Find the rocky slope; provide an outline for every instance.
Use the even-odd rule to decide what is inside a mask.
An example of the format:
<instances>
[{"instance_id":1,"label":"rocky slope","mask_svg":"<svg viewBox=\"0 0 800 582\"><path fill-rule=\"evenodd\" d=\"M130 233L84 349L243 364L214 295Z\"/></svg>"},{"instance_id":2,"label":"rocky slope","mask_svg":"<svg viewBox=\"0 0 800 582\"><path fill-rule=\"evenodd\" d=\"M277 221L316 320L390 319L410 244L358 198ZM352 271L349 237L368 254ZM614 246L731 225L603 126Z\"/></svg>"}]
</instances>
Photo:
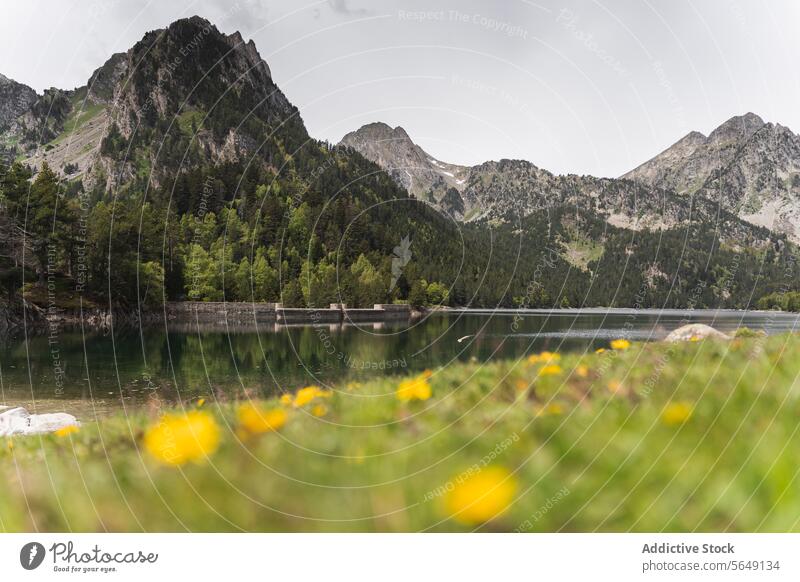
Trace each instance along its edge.
<instances>
[{"instance_id":1,"label":"rocky slope","mask_svg":"<svg viewBox=\"0 0 800 582\"><path fill-rule=\"evenodd\" d=\"M363 126L359 129L344 136L339 144L354 149L383 168L394 179L396 183L418 198L438 202L447 197L448 190L452 188L460 191L470 168L439 161L427 153L413 141L402 127L392 128L381 121Z\"/></svg>"},{"instance_id":2,"label":"rocky slope","mask_svg":"<svg viewBox=\"0 0 800 582\"><path fill-rule=\"evenodd\" d=\"M0 74L0 129L7 129L12 121L30 109L38 97L35 91L31 88L23 84L19 83Z\"/></svg>"},{"instance_id":3,"label":"rocky slope","mask_svg":"<svg viewBox=\"0 0 800 582\"><path fill-rule=\"evenodd\" d=\"M68 178L82 178L88 187L99 186L108 189L147 175L157 184L185 167L257 157L266 164L275 148L296 149L308 138L297 111L272 81L270 69L260 57L252 41L246 43L238 32L226 36L205 19L195 16L172 23L167 29L150 31L126 53L115 54L91 76L86 85L73 91L49 90L7 125L2 140L11 146L13 156L38 169L44 161Z\"/></svg>"},{"instance_id":4,"label":"rocky slope","mask_svg":"<svg viewBox=\"0 0 800 582\"><path fill-rule=\"evenodd\" d=\"M469 168L438 161L416 145L401 127L393 129L382 123L372 123L346 135L339 144L353 148L385 169L397 183L419 198L436 202L440 208L460 220L471 222L484 220L515 223L534 213L556 208L570 208L576 212L591 212L604 220L610 225L635 231L668 229L687 225L691 221L703 223L724 233L723 238L750 245L765 241L770 236L766 230L751 227L726 209L720 212L714 200L702 198L694 200L676 194L669 184L652 184L626 179L610 179L573 175L556 175L525 160L510 160L490 161ZM684 152L695 147L700 134L692 134L675 151Z\"/></svg>"},{"instance_id":5,"label":"rocky slope","mask_svg":"<svg viewBox=\"0 0 800 582\"><path fill-rule=\"evenodd\" d=\"M755 114L750 113L728 120L708 135L692 132L660 154L623 176L643 184L669 189L683 195L697 194L718 203L725 209L747 221L786 234L796 241L800 240L800 137L789 129L778 124L766 123Z\"/></svg>"}]
</instances>

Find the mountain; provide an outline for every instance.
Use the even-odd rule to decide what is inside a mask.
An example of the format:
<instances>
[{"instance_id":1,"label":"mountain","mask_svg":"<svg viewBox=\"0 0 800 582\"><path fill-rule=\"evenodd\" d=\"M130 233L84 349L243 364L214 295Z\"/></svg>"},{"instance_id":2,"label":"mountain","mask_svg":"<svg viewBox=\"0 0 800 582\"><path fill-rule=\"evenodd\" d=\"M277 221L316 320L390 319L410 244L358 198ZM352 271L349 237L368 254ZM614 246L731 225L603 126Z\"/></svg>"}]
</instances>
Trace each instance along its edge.
<instances>
[{"instance_id":1,"label":"mountain","mask_svg":"<svg viewBox=\"0 0 800 582\"><path fill-rule=\"evenodd\" d=\"M7 143L17 143L14 154L35 169L45 163L71 179L81 178L88 187L99 185L110 189L146 175L155 185L173 176L181 168L235 161L256 155L266 164L273 162L277 149L293 150L309 138L296 110L272 81L270 69L261 58L252 41L245 42L239 33L224 35L205 19L195 16L148 33L127 52L114 55L90 77L86 85L71 91L53 90L38 98L4 135ZM160 142L161 148L149 147Z\"/></svg>"},{"instance_id":2,"label":"mountain","mask_svg":"<svg viewBox=\"0 0 800 582\"><path fill-rule=\"evenodd\" d=\"M28 110L38 98L36 92L31 88L8 78L0 73L0 130L5 130L18 117Z\"/></svg>"},{"instance_id":3,"label":"mountain","mask_svg":"<svg viewBox=\"0 0 800 582\"><path fill-rule=\"evenodd\" d=\"M12 125L18 118L31 108L38 98L36 92L31 88L8 78L0 73L0 137L0 159L6 160L13 159L17 139L9 131Z\"/></svg>"},{"instance_id":4,"label":"mountain","mask_svg":"<svg viewBox=\"0 0 800 582\"><path fill-rule=\"evenodd\" d=\"M420 303L444 301L451 305L548 307L569 305L718 306L741 307L799 277L795 249L784 237L747 222L704 197L691 197L633 180L554 174L523 160L500 160L467 167L439 161L414 143L404 130L374 123L348 135L337 146L312 138L255 47L238 33L226 34L198 16L147 33L127 51L111 55L82 86L72 90L52 89L20 103L20 113L0 131L15 163L0 165L0 232L0 281L10 296L23 293L29 303L51 302L45 279L55 279L56 304L77 305L79 299L130 310L151 308L165 300L283 301L287 306L314 307L337 303L363 306L392 301Z\"/></svg>"},{"instance_id":5,"label":"mountain","mask_svg":"<svg viewBox=\"0 0 800 582\"><path fill-rule=\"evenodd\" d=\"M668 189L685 196L698 195L718 203L726 210L753 224L767 227L800 242L800 137L784 126L765 122L753 112L730 119L706 136L698 132L692 132L658 155L623 176L642 184Z\"/></svg>"},{"instance_id":6,"label":"mountain","mask_svg":"<svg viewBox=\"0 0 800 582\"><path fill-rule=\"evenodd\" d=\"M349 133L342 138L340 145L353 148L370 160L382 167L395 181L400 186L416 197L438 202L444 197L449 188L459 188L463 183L469 168L438 161L413 142L404 129L399 126L393 129L385 123L378 122L365 125L356 131Z\"/></svg>"}]
</instances>

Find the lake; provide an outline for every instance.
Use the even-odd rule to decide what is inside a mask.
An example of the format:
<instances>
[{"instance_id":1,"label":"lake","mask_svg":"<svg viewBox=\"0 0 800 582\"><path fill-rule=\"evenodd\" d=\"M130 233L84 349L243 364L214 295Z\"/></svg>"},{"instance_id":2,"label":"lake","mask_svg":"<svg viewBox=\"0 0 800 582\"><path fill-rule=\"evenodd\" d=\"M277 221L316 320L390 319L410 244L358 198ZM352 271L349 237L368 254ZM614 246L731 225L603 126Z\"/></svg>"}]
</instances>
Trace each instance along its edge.
<instances>
[{"instance_id":1,"label":"lake","mask_svg":"<svg viewBox=\"0 0 800 582\"><path fill-rule=\"evenodd\" d=\"M518 358L537 351L587 351L606 346L611 339L622 337L635 341L656 341L684 323L704 323L726 332L745 326L772 334L796 330L800 315L754 311L586 309L582 310L459 310L433 313L417 321L354 325L261 326L249 328L201 327L171 322L138 329L117 329L114 334L90 333L63 329L53 338L44 335L6 339L0 349L0 388L4 405L26 405L39 411L64 410L88 420L122 408L185 401L202 397L223 399L245 395L265 395L314 383L324 385L337 381L356 381L382 374L400 374L443 366L458 361Z\"/></svg>"}]
</instances>

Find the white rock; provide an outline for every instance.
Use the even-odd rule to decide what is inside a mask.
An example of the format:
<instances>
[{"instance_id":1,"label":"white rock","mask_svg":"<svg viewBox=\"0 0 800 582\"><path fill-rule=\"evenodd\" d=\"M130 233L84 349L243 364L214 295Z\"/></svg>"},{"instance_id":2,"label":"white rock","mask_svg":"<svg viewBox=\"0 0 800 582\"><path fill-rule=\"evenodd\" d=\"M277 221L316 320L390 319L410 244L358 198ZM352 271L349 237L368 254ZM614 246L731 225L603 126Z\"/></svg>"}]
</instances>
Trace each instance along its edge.
<instances>
[{"instance_id":1,"label":"white rock","mask_svg":"<svg viewBox=\"0 0 800 582\"><path fill-rule=\"evenodd\" d=\"M669 342L694 341L710 338L715 339L731 340L729 336L707 325L701 324L688 324L675 329L666 336L665 341Z\"/></svg>"},{"instance_id":2,"label":"white rock","mask_svg":"<svg viewBox=\"0 0 800 582\"><path fill-rule=\"evenodd\" d=\"M80 422L73 416L66 413L31 414L25 409L21 407L10 408L6 407L0 407L0 437L16 435L27 435L49 433L70 426L80 427Z\"/></svg>"}]
</instances>

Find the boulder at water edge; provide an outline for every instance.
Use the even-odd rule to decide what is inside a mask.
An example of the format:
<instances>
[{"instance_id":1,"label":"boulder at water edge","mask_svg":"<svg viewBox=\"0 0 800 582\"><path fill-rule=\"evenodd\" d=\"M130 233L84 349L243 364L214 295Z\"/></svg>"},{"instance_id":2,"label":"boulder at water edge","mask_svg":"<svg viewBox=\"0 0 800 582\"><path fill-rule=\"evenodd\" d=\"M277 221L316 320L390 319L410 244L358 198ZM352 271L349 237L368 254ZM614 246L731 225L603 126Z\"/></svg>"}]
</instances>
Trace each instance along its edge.
<instances>
[{"instance_id":1,"label":"boulder at water edge","mask_svg":"<svg viewBox=\"0 0 800 582\"><path fill-rule=\"evenodd\" d=\"M77 427L81 425L74 416L65 413L31 414L25 409L21 407L10 408L6 407L0 407L0 436L25 435L48 433L70 426Z\"/></svg>"},{"instance_id":2,"label":"boulder at water edge","mask_svg":"<svg viewBox=\"0 0 800 582\"><path fill-rule=\"evenodd\" d=\"M666 336L665 341L669 342L692 341L696 341L709 338L714 339L731 340L729 336L707 325L701 324L688 324L675 329Z\"/></svg>"}]
</instances>

